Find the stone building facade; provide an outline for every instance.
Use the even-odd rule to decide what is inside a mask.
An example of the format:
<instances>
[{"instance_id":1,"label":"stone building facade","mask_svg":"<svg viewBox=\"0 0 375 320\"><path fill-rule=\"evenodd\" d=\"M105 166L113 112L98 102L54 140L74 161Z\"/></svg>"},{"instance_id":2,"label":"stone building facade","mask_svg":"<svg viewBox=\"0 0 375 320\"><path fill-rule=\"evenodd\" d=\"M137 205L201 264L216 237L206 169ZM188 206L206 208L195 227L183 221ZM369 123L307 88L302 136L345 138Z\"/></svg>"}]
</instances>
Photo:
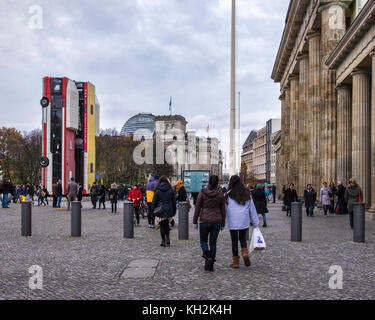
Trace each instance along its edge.
<instances>
[{"instance_id":1,"label":"stone building facade","mask_svg":"<svg viewBox=\"0 0 375 320\"><path fill-rule=\"evenodd\" d=\"M375 26L374 22L375 12L375 1L369 0L336 1L328 0L292 0L289 6L284 31L271 78L280 85L282 117L280 163L280 180L282 184L295 183L300 195L307 183L312 183L314 188L319 189L323 181L335 181L342 180L345 185L351 177L356 178L364 191L364 199L368 207L372 206L370 211L375 212L375 96L374 73Z\"/></svg>"},{"instance_id":2,"label":"stone building facade","mask_svg":"<svg viewBox=\"0 0 375 320\"><path fill-rule=\"evenodd\" d=\"M254 141L254 158L253 162L254 170L254 177L262 183L266 183L267 181L267 172L266 168L267 162L267 129L268 128L264 127L257 132L257 136L255 140Z\"/></svg>"},{"instance_id":3,"label":"stone building facade","mask_svg":"<svg viewBox=\"0 0 375 320\"><path fill-rule=\"evenodd\" d=\"M253 163L254 153L253 144L254 146L254 140L256 139L257 135L257 131L253 130L254 131L251 131L243 146L243 148L241 156L241 163L245 163L247 168L247 174L250 176L254 176L254 167Z\"/></svg>"}]
</instances>

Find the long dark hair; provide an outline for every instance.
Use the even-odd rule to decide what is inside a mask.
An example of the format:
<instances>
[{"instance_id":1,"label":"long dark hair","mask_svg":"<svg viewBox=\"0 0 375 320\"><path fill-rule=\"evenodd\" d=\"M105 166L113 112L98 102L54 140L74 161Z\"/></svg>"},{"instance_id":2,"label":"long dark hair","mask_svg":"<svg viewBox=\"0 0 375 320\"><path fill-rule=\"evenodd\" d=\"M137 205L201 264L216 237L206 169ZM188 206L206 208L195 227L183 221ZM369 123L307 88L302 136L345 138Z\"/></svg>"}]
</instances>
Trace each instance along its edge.
<instances>
[{"instance_id":1,"label":"long dark hair","mask_svg":"<svg viewBox=\"0 0 375 320\"><path fill-rule=\"evenodd\" d=\"M170 183L170 182L166 176L161 176L159 179L158 183L155 188L155 191L159 188L160 184L164 182L168 184L170 187L171 189L172 187Z\"/></svg>"},{"instance_id":2,"label":"long dark hair","mask_svg":"<svg viewBox=\"0 0 375 320\"><path fill-rule=\"evenodd\" d=\"M217 188L219 181L219 177L216 175L212 175L211 177L210 175L208 187L209 190L213 190Z\"/></svg>"},{"instance_id":3,"label":"long dark hair","mask_svg":"<svg viewBox=\"0 0 375 320\"><path fill-rule=\"evenodd\" d=\"M230 198L234 199L237 203L241 205L245 205L247 201L251 200L251 196L250 192L245 186L241 179L238 175L235 175L231 177L228 188L228 194Z\"/></svg>"}]
</instances>

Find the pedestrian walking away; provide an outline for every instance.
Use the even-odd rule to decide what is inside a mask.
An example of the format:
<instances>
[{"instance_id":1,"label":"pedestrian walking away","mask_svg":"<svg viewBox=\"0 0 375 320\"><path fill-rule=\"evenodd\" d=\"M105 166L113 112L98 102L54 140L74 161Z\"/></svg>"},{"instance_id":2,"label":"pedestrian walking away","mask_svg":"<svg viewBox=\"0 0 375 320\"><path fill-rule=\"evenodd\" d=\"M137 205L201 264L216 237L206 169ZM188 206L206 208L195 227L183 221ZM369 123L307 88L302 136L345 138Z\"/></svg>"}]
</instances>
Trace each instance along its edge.
<instances>
[{"instance_id":1,"label":"pedestrian walking away","mask_svg":"<svg viewBox=\"0 0 375 320\"><path fill-rule=\"evenodd\" d=\"M109 192L109 198L111 203L111 207L112 213L117 213L117 209L118 195L118 188L116 184L114 183L113 183Z\"/></svg>"},{"instance_id":2,"label":"pedestrian walking away","mask_svg":"<svg viewBox=\"0 0 375 320\"><path fill-rule=\"evenodd\" d=\"M58 180L56 190L57 188L57 208L60 209L61 209L61 204L63 193L62 184L61 180Z\"/></svg>"},{"instance_id":3,"label":"pedestrian walking away","mask_svg":"<svg viewBox=\"0 0 375 320\"><path fill-rule=\"evenodd\" d=\"M251 197L250 191L244 186L239 176L236 175L231 177L226 198L226 223L227 227L230 231L232 246L232 253L233 259L230 267L235 269L239 268L239 262L238 241L240 241L241 251L245 266L250 266L251 264L246 238L247 231L251 222L254 228L258 228L259 223L258 214L256 210L255 205Z\"/></svg>"},{"instance_id":4,"label":"pedestrian walking away","mask_svg":"<svg viewBox=\"0 0 375 320\"><path fill-rule=\"evenodd\" d=\"M148 209L148 224L149 228L155 228L155 218L154 214L152 210L152 203L156 186L157 186L159 178L159 176L155 174L154 176L151 176L146 186L146 198Z\"/></svg>"},{"instance_id":5,"label":"pedestrian walking away","mask_svg":"<svg viewBox=\"0 0 375 320\"><path fill-rule=\"evenodd\" d=\"M274 183L271 188L271 192L273 197L273 203L276 203L276 197L277 189Z\"/></svg>"},{"instance_id":6,"label":"pedestrian walking away","mask_svg":"<svg viewBox=\"0 0 375 320\"><path fill-rule=\"evenodd\" d=\"M327 182L323 182L322 187L320 191L320 201L323 206L324 216L325 217L327 217L330 209L331 203L331 199L330 190L328 186L327 187Z\"/></svg>"},{"instance_id":7,"label":"pedestrian walking away","mask_svg":"<svg viewBox=\"0 0 375 320\"><path fill-rule=\"evenodd\" d=\"M198 196L193 220L193 224L197 226L199 220L200 245L203 252L203 257L205 260L205 264L204 269L207 271L214 271L214 263L216 262L217 240L220 230L223 230L225 226L225 198L221 188L218 185L219 181L219 177L215 175L211 175L208 186L202 189Z\"/></svg>"},{"instance_id":8,"label":"pedestrian walking away","mask_svg":"<svg viewBox=\"0 0 375 320\"><path fill-rule=\"evenodd\" d=\"M98 190L97 183L95 182L93 182L93 184L90 189L90 194L91 200L93 207L93 209L96 209L98 197Z\"/></svg>"},{"instance_id":9,"label":"pedestrian walking away","mask_svg":"<svg viewBox=\"0 0 375 320\"><path fill-rule=\"evenodd\" d=\"M171 185L168 179L163 175L159 180L157 187L156 185L155 193L153 199L152 206L152 210L154 213L156 209L158 213L157 219L160 225L160 232L162 241L160 246L165 247L170 245L170 233L169 222L176 214L177 207L176 206L176 197Z\"/></svg>"},{"instance_id":10,"label":"pedestrian walking away","mask_svg":"<svg viewBox=\"0 0 375 320\"><path fill-rule=\"evenodd\" d=\"M267 207L267 204L266 195L261 184L258 184L256 188L253 192L252 194L254 203L258 214L262 214L263 220L263 227L267 227L266 213L270 212L269 211Z\"/></svg>"},{"instance_id":11,"label":"pedestrian walking away","mask_svg":"<svg viewBox=\"0 0 375 320\"><path fill-rule=\"evenodd\" d=\"M354 203L359 202L357 203L362 203L363 201L363 194L362 190L354 178L349 179L349 185L346 189L345 195L344 197L347 204L347 208L349 215L349 221L351 229L353 229L354 225L353 223L353 219Z\"/></svg>"},{"instance_id":12,"label":"pedestrian walking away","mask_svg":"<svg viewBox=\"0 0 375 320\"><path fill-rule=\"evenodd\" d=\"M314 211L316 199L317 194L316 193L311 184L308 184L307 187L304 192L304 199L306 210L306 215L309 217L314 217Z\"/></svg>"},{"instance_id":13,"label":"pedestrian walking away","mask_svg":"<svg viewBox=\"0 0 375 320\"><path fill-rule=\"evenodd\" d=\"M102 206L103 206L103 210L107 209L106 208L105 206L106 198L106 192L105 187L104 185L100 185L100 186L98 190L99 209L100 211L101 207Z\"/></svg>"}]
</instances>

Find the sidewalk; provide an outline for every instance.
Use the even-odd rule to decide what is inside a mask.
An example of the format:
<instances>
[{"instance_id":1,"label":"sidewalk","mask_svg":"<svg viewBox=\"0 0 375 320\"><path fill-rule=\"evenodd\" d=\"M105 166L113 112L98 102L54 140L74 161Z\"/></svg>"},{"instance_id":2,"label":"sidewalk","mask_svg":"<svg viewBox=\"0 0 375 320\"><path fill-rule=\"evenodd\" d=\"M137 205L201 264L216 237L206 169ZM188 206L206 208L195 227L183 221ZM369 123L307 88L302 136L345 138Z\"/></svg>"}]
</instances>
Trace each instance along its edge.
<instances>
[{"instance_id":1,"label":"sidewalk","mask_svg":"<svg viewBox=\"0 0 375 320\"><path fill-rule=\"evenodd\" d=\"M172 247L160 248L160 235L158 230L147 229L147 219L141 221L142 227L135 229L135 239L127 240L123 238L123 226L122 205L119 205L118 215L111 214L107 201L107 210L93 210L85 204L82 213L82 238L70 238L70 213L46 207L33 207L33 237L24 239L20 235L20 207L12 205L11 209L0 209L0 248L1 252L0 271L0 299L146 299L150 300L171 299L242 299L375 299L375 222L369 221L366 225L366 244L356 244L352 242L352 234L348 224L348 216L331 216L325 219L319 209L314 218L303 217L303 243L290 243L290 219L280 210L281 206L272 204L267 218L268 228L261 228L267 244L267 252L251 254L251 268L246 268L241 260L240 270L232 270L228 266L231 261L231 245L229 231L225 230L219 234L217 262L214 273L207 273L203 269L198 231L190 224L190 241L178 241L176 226L171 233ZM134 279L119 277L133 260L141 260L134 264L150 263L151 277ZM31 265L40 265L43 269L43 290L31 290L28 285L29 277L28 270ZM344 290L331 290L328 285L331 276L328 272L331 265L339 265L343 268Z\"/></svg>"}]
</instances>

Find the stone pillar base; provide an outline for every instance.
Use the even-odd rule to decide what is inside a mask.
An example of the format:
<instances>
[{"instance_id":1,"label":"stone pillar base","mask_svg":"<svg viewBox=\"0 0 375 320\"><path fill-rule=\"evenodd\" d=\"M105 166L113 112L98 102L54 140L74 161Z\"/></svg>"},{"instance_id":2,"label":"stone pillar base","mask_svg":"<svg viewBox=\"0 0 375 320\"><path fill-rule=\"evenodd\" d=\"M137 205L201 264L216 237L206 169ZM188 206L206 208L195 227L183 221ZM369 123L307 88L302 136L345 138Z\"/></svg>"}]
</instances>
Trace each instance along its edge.
<instances>
[{"instance_id":1,"label":"stone pillar base","mask_svg":"<svg viewBox=\"0 0 375 320\"><path fill-rule=\"evenodd\" d=\"M366 212L366 219L371 220L375 220L375 212L367 211Z\"/></svg>"}]
</instances>

